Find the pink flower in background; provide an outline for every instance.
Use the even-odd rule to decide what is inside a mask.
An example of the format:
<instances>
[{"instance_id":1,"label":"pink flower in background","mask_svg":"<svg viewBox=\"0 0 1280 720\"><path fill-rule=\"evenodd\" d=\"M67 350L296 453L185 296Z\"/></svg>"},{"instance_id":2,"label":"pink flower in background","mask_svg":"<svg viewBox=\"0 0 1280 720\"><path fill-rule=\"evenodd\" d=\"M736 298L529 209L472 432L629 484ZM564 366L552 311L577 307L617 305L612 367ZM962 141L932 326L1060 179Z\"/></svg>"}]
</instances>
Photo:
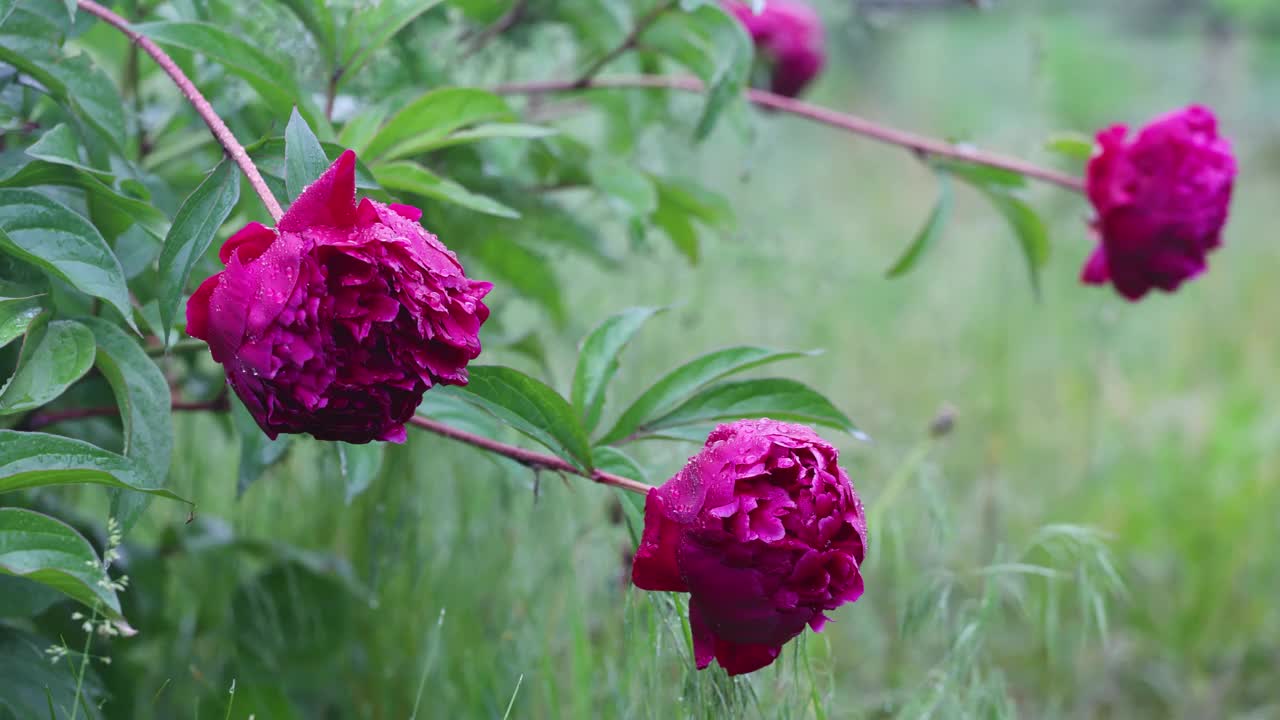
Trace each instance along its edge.
<instances>
[{"instance_id":1,"label":"pink flower in background","mask_svg":"<svg viewBox=\"0 0 1280 720\"><path fill-rule=\"evenodd\" d=\"M1216 118L1210 110L1196 105L1157 118L1129 141L1126 125L1115 125L1097 133L1098 148L1089 163L1086 180L1087 195L1097 214L1093 224L1101 241L1082 271L1082 281L1091 285L1111 282L1126 299L1138 300L1154 287L1169 292L1207 269L1206 255L1220 245L1222 229L1227 220L1237 166L1228 140L1218 135Z\"/></svg>"},{"instance_id":2,"label":"pink flower in background","mask_svg":"<svg viewBox=\"0 0 1280 720\"><path fill-rule=\"evenodd\" d=\"M817 76L825 63L824 28L821 19L811 7L795 0L766 0L761 14L756 14L749 3L735 0L725 0L724 4L742 23L754 41L758 53L771 67L770 89L781 96L796 97Z\"/></svg>"},{"instance_id":3,"label":"pink flower in background","mask_svg":"<svg viewBox=\"0 0 1280 720\"><path fill-rule=\"evenodd\" d=\"M466 364L481 353L477 333L490 312L482 301L492 284L468 279L454 254L417 222L422 212L410 206L381 204L365 198L355 203L355 154L348 150L292 204L274 230L252 222L227 240L219 255L227 269L205 280L187 303L188 334L208 341L213 358L223 364L232 387L267 435L307 432L320 439L364 443L375 440L404 441L405 425L433 383L466 384Z\"/></svg>"},{"instance_id":4,"label":"pink flower in background","mask_svg":"<svg viewBox=\"0 0 1280 720\"><path fill-rule=\"evenodd\" d=\"M640 589L690 593L689 615L698 669L705 668L714 657L730 675L751 672L772 663L784 644L808 626L819 632L827 620L825 612L858 599L864 590L860 570L867 544L864 510L845 471L838 464L838 452L807 427L763 419L739 421L719 426L709 436L703 449L676 475L647 495L644 534L633 562L632 581Z\"/></svg>"}]
</instances>

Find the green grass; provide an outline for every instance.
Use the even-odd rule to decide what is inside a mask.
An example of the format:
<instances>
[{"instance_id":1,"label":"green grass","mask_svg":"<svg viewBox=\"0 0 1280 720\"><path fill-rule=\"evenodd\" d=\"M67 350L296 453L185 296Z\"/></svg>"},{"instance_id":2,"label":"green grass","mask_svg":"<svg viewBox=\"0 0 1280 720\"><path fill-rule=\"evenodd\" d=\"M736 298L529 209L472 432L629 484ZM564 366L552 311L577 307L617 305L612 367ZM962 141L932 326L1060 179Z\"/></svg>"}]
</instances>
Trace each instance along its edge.
<instances>
[{"instance_id":1,"label":"green grass","mask_svg":"<svg viewBox=\"0 0 1280 720\"><path fill-rule=\"evenodd\" d=\"M856 486L869 505L873 539L864 600L838 611L827 631L792 644L776 665L745 680L694 672L677 600L626 589L628 529L609 520L613 496L580 480L530 474L435 438L417 437L392 453L380 478L348 508L333 457L306 442L235 502L235 448L211 418L181 417L173 489L199 502L198 524L183 526L182 510L156 503L143 529L202 537L218 551L174 544L164 557L137 559L131 573L164 591L129 613L144 634L115 648L110 673L130 673L136 696L120 699L119 717L223 717L235 678L233 718L505 717L519 718L1268 717L1280 712L1272 684L1280 653L1280 556L1273 550L1280 495L1280 337L1275 333L1280 252L1270 223L1277 183L1274 136L1254 87L1260 50L1243 41L1215 55L1197 35L1122 35L1107 18L1009 11L906 21L851 52L841 47L813 99L919 130L958 137L1050 163L1039 143L1054 131L1143 119L1194 98L1217 107L1243 158L1233 221L1208 274L1177 293L1132 304L1074 279L1090 245L1082 200L1037 187L1030 197L1050 224L1054 245L1041 303L1034 302L1013 238L978 195L962 190L940 247L902 281L882 277L927 214L936 192L930 174L908 155L779 116L755 117L749 145L727 130L691 158L672 131L640 139L646 161L682 165L727 192L739 213L739 231L706 245L701 265L689 268L657 239L618 275L571 263L567 273L571 328L543 328L559 388L568 386L575 340L608 313L636 304L675 306L647 327L626 357L611 401L626 401L675 362L723 345L749 343L826 352L791 364L787 371L830 394L873 440L836 437ZM264 575L278 552L226 549L232 537L286 542L344 562L347 582L293 568ZM692 447L661 444L636 449L652 467L675 471ZM928 441L928 423L946 405L958 412L955 431ZM521 362L494 350L489 362Z\"/></svg>"}]
</instances>

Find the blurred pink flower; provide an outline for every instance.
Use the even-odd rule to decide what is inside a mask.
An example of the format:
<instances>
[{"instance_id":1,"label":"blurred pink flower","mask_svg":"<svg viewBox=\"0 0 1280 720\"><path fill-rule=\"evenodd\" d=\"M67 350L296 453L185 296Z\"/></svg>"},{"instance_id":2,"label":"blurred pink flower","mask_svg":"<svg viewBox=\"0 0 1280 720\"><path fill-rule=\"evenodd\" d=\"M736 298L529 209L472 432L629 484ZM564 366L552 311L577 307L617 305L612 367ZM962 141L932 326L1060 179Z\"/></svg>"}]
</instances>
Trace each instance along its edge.
<instances>
[{"instance_id":1,"label":"blurred pink flower","mask_svg":"<svg viewBox=\"0 0 1280 720\"><path fill-rule=\"evenodd\" d=\"M676 475L647 495L644 533L632 567L632 582L641 589L690 593L689 614L698 669L705 668L714 657L730 675L751 672L772 663L784 644L808 626L819 632L827 620L825 612L858 599L864 590L860 570L867 544L864 510L845 471L837 464L838 452L807 427L763 419L739 421L719 426L709 436L703 449Z\"/></svg>"},{"instance_id":2,"label":"blurred pink flower","mask_svg":"<svg viewBox=\"0 0 1280 720\"><path fill-rule=\"evenodd\" d=\"M811 7L795 0L767 0L760 14L756 14L749 3L736 0L724 0L724 6L737 17L751 36L761 58L771 66L771 92L794 98L819 74L825 62L824 29L821 19Z\"/></svg>"},{"instance_id":3,"label":"blurred pink flower","mask_svg":"<svg viewBox=\"0 0 1280 720\"><path fill-rule=\"evenodd\" d=\"M410 206L381 204L365 198L355 203L355 154L348 150L292 204L274 230L252 222L227 240L219 255L227 269L205 280L187 304L188 334L208 341L213 358L223 364L232 387L267 435L307 432L320 439L364 443L375 440L404 441L406 421L413 415L425 391L436 383L461 385L467 382L466 364L481 353L477 333L490 312L482 301L492 284L468 279L453 253L418 223L422 211Z\"/></svg>"},{"instance_id":4,"label":"blurred pink flower","mask_svg":"<svg viewBox=\"0 0 1280 720\"><path fill-rule=\"evenodd\" d=\"M1220 245L1222 229L1228 218L1230 201L1237 168L1228 140L1218 135L1216 118L1208 108L1192 106L1153 120L1130 142L1126 125L1115 125L1097 133L1098 148L1089 163L1086 180L1087 195L1097 214L1093 223L1101 242L1083 268L1081 280L1091 285L1111 282L1120 294L1133 302L1155 287L1170 293L1205 270L1207 254Z\"/></svg>"}]
</instances>

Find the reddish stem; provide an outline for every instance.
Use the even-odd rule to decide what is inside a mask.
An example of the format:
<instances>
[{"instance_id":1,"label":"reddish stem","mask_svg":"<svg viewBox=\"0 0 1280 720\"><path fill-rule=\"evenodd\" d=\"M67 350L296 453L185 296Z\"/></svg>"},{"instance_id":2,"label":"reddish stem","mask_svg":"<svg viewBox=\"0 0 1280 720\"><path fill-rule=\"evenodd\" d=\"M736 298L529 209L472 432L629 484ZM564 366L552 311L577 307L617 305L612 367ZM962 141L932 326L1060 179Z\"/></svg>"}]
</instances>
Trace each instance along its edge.
<instances>
[{"instance_id":1,"label":"reddish stem","mask_svg":"<svg viewBox=\"0 0 1280 720\"><path fill-rule=\"evenodd\" d=\"M527 466L537 469L548 469L587 477L599 483L642 494L646 494L653 487L648 484L599 470L595 470L588 474L560 458L527 450L464 431L420 416L414 416L409 420L410 424L436 434L453 439L478 448L503 455Z\"/></svg>"},{"instance_id":2,"label":"reddish stem","mask_svg":"<svg viewBox=\"0 0 1280 720\"><path fill-rule=\"evenodd\" d=\"M866 119L758 89L748 89L745 96L752 103L802 117L887 144L903 147L924 155L948 158L963 162L1008 170L1076 192L1084 193L1084 182L1080 178L1031 164L1018 159L979 151L971 147L947 142L878 124ZM597 88L645 88L668 89L700 93L706 91L703 83L694 77L641 75L637 76L618 76L580 80L558 80L504 84L491 88L496 93L534 95Z\"/></svg>"},{"instance_id":3,"label":"reddish stem","mask_svg":"<svg viewBox=\"0 0 1280 720\"><path fill-rule=\"evenodd\" d=\"M588 473L557 457L528 450L477 435L423 417L415 416L408 420L410 424L435 434L502 455L530 468L552 470L588 478L598 483L645 495L653 486L632 479L598 470ZM76 408L33 415L26 425L29 430L35 430L61 422L96 417L107 417L119 415L119 409L114 406ZM225 412L229 410L228 397L223 395L208 402L187 402L173 401L172 411L200 411Z\"/></svg>"},{"instance_id":4,"label":"reddish stem","mask_svg":"<svg viewBox=\"0 0 1280 720\"><path fill-rule=\"evenodd\" d=\"M279 220L283 214L280 204L272 194L258 170L242 146L192 82L165 52L148 38L132 29L126 20L105 7L91 0L78 0L78 7L116 28L154 59L161 68L173 81L208 127L218 141L239 167L275 221Z\"/></svg>"}]
</instances>

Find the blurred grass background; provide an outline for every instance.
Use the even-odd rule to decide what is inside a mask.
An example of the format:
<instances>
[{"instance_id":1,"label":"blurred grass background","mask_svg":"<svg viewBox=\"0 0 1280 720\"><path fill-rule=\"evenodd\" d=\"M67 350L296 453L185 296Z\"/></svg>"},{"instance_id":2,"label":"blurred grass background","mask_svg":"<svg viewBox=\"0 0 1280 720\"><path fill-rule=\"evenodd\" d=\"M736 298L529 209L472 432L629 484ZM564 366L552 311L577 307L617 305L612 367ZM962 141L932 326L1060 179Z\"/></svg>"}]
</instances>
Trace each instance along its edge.
<instances>
[{"instance_id":1,"label":"blurred grass background","mask_svg":"<svg viewBox=\"0 0 1280 720\"><path fill-rule=\"evenodd\" d=\"M236 450L209 418L181 417L173 489L198 501L201 515L190 528L158 505L146 519L150 535L172 536L151 564L138 560L131 573L160 572L164 594L129 616L152 632L131 641L130 659L102 671L135 674L130 717L385 718L812 717L1279 718L1280 555L1273 550L1280 511L1279 254L1270 217L1277 184L1280 39L1252 20L1225 31L1195 14L1143 13L1118 3L1002 3L992 12L878 14L870 27L845 4L825 3L833 57L809 99L899 125L1051 164L1042 142L1056 132L1144 120L1192 100L1213 106L1236 145L1241 167L1232 223L1208 274L1179 291L1133 304L1075 279L1090 246L1083 199L1037 187L1030 197L1049 225L1055 249L1036 302L1009 231L979 196L963 189L942 242L907 278L890 282L882 276L925 218L937 193L934 177L908 154L787 117L744 113L708 144L692 149L678 126L642 139L640 158L684 168L731 198L739 219L736 233L708 243L696 268L656 242L612 275L584 263L567 273L570 327L543 331L557 387L568 386L575 341L610 313L634 305L671 305L629 349L611 401L627 401L677 362L731 343L826 351L786 370L829 394L873 440L833 437L869 510L875 542L865 569L867 596L837 612L827 630L791 645L780 663L745 680L729 681L714 670L693 677L679 616L668 599L626 590L628 529L611 521L613 496L578 479L536 478L465 448L419 434L393 453L371 488L346 507L332 457L305 443L235 502ZM349 583L304 573L259 572L267 563L208 551L234 539L284 542L347 559ZM673 472L693 447L657 443L638 451L651 466ZM929 423L943 409L955 410L954 431L931 441ZM485 361L528 363L497 349Z\"/></svg>"}]
</instances>

